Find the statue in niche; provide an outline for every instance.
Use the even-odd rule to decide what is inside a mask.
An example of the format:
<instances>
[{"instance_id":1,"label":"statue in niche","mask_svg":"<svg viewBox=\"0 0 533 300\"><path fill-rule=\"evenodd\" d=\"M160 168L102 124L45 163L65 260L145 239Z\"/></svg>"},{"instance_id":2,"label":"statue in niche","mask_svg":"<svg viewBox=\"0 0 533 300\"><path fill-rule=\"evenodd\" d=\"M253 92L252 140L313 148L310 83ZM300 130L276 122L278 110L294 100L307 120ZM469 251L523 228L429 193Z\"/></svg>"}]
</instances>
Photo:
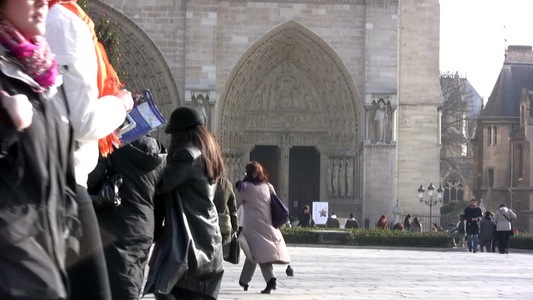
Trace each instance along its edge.
<instances>
[{"instance_id":1,"label":"statue in niche","mask_svg":"<svg viewBox=\"0 0 533 300\"><path fill-rule=\"evenodd\" d=\"M346 194L346 174L345 163L347 163L343 160L340 161L339 174L339 188L340 196L345 196Z\"/></svg>"},{"instance_id":2,"label":"statue in niche","mask_svg":"<svg viewBox=\"0 0 533 300\"><path fill-rule=\"evenodd\" d=\"M332 164L331 161L328 165L326 172L326 180L327 196L332 195L333 191L332 188Z\"/></svg>"},{"instance_id":3,"label":"statue in niche","mask_svg":"<svg viewBox=\"0 0 533 300\"><path fill-rule=\"evenodd\" d=\"M384 100L381 97L378 101L378 106L374 114L374 120L376 124L377 143L385 143L385 139L387 131L388 125L388 114L387 107Z\"/></svg>"},{"instance_id":4,"label":"statue in niche","mask_svg":"<svg viewBox=\"0 0 533 300\"><path fill-rule=\"evenodd\" d=\"M352 159L349 159L347 163L346 170L347 191L347 195L348 197L352 197L354 195L353 186L353 174L354 170L353 163Z\"/></svg>"},{"instance_id":5,"label":"statue in niche","mask_svg":"<svg viewBox=\"0 0 533 300\"><path fill-rule=\"evenodd\" d=\"M339 173L339 164L341 163L336 160L333 160L333 194L334 196L338 196L340 194L339 191L339 186L338 188L339 181L338 177Z\"/></svg>"}]
</instances>

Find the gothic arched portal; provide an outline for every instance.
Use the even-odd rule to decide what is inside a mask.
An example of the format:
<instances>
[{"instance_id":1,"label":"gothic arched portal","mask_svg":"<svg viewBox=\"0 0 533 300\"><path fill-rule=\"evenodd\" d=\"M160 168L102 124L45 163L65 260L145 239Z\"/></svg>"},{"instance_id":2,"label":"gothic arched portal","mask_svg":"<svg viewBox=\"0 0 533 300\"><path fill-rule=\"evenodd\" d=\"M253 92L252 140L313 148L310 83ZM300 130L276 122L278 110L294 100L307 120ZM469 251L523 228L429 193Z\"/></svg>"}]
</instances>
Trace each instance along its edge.
<instances>
[{"instance_id":1,"label":"gothic arched portal","mask_svg":"<svg viewBox=\"0 0 533 300\"><path fill-rule=\"evenodd\" d=\"M218 118L219 130L218 136L224 150L230 172L229 176L233 181L242 178L242 172L252 150L259 145L278 146L281 150L278 168L279 176L278 192L287 200L290 186L288 175L290 149L295 146L314 146L320 154L320 195L310 201L325 201L343 203L355 203L360 197L359 180L360 174L358 145L361 138L362 116L359 95L348 71L333 49L318 36L298 23L290 21L272 30L253 44L239 60L229 76L220 97Z\"/></svg>"}]
</instances>

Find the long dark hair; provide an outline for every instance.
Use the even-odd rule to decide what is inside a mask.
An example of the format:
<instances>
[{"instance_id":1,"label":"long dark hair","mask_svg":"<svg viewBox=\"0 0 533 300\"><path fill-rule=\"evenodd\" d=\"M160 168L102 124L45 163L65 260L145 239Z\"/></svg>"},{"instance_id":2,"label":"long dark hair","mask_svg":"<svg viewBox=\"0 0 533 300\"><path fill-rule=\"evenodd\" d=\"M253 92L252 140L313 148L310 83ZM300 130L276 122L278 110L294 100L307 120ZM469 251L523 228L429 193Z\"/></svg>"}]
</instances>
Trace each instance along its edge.
<instances>
[{"instance_id":1,"label":"long dark hair","mask_svg":"<svg viewBox=\"0 0 533 300\"><path fill-rule=\"evenodd\" d=\"M224 163L220 146L212 134L208 131L206 127L202 125L198 125L186 128L172 132L171 141L169 148L168 156L171 157L176 150L187 145L191 145L198 148L201 152L202 157L205 163L207 175L211 184L217 182L224 172Z\"/></svg>"},{"instance_id":2,"label":"long dark hair","mask_svg":"<svg viewBox=\"0 0 533 300\"><path fill-rule=\"evenodd\" d=\"M268 181L268 176L264 171L263 167L262 166L259 162L255 161L251 161L246 165L245 169L246 173L244 178L243 181L248 182L250 182L256 185L263 183L267 183Z\"/></svg>"}]
</instances>

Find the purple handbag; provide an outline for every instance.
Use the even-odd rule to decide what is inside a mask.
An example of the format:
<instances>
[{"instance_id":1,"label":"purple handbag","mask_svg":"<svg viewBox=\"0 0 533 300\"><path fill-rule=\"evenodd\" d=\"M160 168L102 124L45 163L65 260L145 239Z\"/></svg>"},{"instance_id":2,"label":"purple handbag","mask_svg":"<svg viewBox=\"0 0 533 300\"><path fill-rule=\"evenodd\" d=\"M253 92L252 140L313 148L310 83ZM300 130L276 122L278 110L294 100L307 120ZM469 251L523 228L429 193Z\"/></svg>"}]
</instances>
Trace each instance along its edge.
<instances>
[{"instance_id":1,"label":"purple handbag","mask_svg":"<svg viewBox=\"0 0 533 300\"><path fill-rule=\"evenodd\" d=\"M271 190L270 194L271 200L271 205L270 203L271 208L272 226L277 229L278 228L282 227L289 219L289 211L287 208L279 198L276 194L276 193Z\"/></svg>"}]
</instances>

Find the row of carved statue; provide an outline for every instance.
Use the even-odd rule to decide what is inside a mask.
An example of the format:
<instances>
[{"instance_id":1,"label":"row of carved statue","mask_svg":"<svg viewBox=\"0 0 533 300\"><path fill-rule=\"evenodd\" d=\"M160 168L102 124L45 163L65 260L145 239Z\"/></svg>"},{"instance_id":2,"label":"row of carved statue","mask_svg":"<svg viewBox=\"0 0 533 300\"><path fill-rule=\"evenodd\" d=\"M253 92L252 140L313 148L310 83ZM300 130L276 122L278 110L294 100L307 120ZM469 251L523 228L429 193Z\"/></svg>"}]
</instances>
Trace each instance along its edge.
<instances>
[{"instance_id":1,"label":"row of carved statue","mask_svg":"<svg viewBox=\"0 0 533 300\"><path fill-rule=\"evenodd\" d=\"M326 170L326 181L327 195L331 197L336 197L349 198L353 197L354 193L354 162L353 158L348 157L346 158L331 158L328 163L328 166Z\"/></svg>"}]
</instances>

